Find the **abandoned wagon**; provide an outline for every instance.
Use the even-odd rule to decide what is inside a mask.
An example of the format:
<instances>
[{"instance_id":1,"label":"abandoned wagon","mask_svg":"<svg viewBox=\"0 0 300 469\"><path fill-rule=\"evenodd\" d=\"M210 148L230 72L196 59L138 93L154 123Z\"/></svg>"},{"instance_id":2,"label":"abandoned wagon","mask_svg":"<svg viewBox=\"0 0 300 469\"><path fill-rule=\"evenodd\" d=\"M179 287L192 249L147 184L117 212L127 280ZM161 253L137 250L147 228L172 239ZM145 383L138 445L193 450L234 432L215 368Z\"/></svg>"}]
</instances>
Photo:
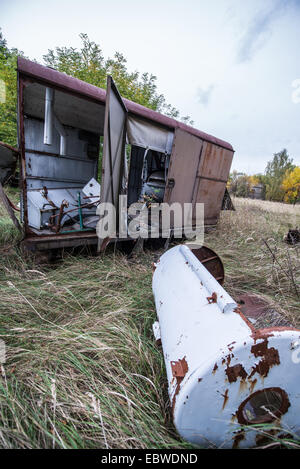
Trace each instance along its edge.
<instances>
[{"instance_id":1,"label":"abandoned wagon","mask_svg":"<svg viewBox=\"0 0 300 469\"><path fill-rule=\"evenodd\" d=\"M24 246L31 250L43 250L82 245L96 244L98 240L96 232L97 217L96 210L98 202L112 202L118 211L118 197L120 193L127 194L129 204L137 202L141 197L155 191L158 202L178 203L204 203L204 222L209 226L216 224L221 208L233 155L233 147L228 143L140 105L122 98L113 82L109 76L107 91L23 58L18 58L18 127L20 162L21 218L24 228ZM98 156L103 151L102 162Z\"/></svg>"}]
</instances>

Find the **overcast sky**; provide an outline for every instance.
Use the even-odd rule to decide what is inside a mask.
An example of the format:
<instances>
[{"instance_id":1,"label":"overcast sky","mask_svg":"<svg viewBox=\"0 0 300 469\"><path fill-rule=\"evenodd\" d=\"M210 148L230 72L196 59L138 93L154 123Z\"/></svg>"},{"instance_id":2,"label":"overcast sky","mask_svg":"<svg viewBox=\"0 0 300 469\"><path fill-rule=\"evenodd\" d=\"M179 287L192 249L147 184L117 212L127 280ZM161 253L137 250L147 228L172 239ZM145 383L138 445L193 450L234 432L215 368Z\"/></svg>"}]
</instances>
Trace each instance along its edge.
<instances>
[{"instance_id":1,"label":"overcast sky","mask_svg":"<svg viewBox=\"0 0 300 469\"><path fill-rule=\"evenodd\" d=\"M190 115L197 128L230 142L236 151L232 168L249 173L262 172L274 153L286 147L296 164L300 164L300 0L97 0L0 0L0 25L9 46L23 50L28 57L43 63L42 57L49 49L58 46L80 47L79 32L87 33L90 39L100 44L105 57L112 56L115 51L121 51L127 59L128 69L156 74L158 81L158 91L164 94L167 101L179 109L182 115Z\"/></svg>"}]
</instances>

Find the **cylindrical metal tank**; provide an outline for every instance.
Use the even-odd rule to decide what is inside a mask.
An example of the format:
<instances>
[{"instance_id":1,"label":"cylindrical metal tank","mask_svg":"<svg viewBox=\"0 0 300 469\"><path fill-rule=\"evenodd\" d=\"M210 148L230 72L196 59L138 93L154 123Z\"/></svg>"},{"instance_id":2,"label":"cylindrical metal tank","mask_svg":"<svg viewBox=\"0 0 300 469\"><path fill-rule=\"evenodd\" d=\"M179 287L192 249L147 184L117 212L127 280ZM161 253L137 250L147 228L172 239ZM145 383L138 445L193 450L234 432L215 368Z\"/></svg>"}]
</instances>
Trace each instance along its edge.
<instances>
[{"instance_id":1,"label":"cylindrical metal tank","mask_svg":"<svg viewBox=\"0 0 300 469\"><path fill-rule=\"evenodd\" d=\"M300 432L300 394L298 385L300 376L300 330L289 328L281 328L255 329L240 311L238 305L201 263L187 246L181 244L164 253L155 266L153 277L153 290L159 323L161 340L169 385L169 394L175 426L182 437L195 444L208 447L252 447L259 443L260 432L251 425L273 422L279 436L289 431Z\"/></svg>"}]
</instances>

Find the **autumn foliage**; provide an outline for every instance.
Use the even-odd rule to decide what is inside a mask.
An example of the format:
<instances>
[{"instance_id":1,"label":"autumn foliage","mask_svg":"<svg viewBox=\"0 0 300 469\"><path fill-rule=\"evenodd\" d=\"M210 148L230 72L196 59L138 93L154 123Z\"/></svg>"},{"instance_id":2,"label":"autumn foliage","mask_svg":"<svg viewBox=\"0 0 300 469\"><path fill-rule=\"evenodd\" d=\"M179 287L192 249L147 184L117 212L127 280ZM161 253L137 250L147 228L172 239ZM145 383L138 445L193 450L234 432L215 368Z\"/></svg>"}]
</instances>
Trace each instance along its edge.
<instances>
[{"instance_id":1,"label":"autumn foliage","mask_svg":"<svg viewBox=\"0 0 300 469\"><path fill-rule=\"evenodd\" d=\"M295 203L300 200L300 166L296 166L292 171L287 171L283 180L282 185L282 189L283 189L285 193L284 197L284 201L290 203Z\"/></svg>"}]
</instances>

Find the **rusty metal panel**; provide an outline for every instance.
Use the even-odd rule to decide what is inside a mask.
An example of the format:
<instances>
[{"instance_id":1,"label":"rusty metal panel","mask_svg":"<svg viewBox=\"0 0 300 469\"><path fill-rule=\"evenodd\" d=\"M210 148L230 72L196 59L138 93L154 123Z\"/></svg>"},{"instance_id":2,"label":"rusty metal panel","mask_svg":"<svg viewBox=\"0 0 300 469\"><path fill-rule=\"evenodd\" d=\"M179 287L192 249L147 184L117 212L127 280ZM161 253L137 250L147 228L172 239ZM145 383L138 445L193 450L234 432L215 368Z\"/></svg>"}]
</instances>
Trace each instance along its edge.
<instances>
[{"instance_id":1,"label":"rusty metal panel","mask_svg":"<svg viewBox=\"0 0 300 469\"><path fill-rule=\"evenodd\" d=\"M191 203L193 200L194 186L195 176L200 163L201 156L201 152L203 144L202 140L180 129L176 129L174 137L167 182L166 187L164 202L171 204L174 202L185 203Z\"/></svg>"},{"instance_id":2,"label":"rusty metal panel","mask_svg":"<svg viewBox=\"0 0 300 469\"><path fill-rule=\"evenodd\" d=\"M195 191L195 202L200 203L204 203L204 208L205 224L215 224L219 216L225 191L233 156L233 152L207 142L206 141L203 149L201 161L197 173L197 188Z\"/></svg>"},{"instance_id":3,"label":"rusty metal panel","mask_svg":"<svg viewBox=\"0 0 300 469\"><path fill-rule=\"evenodd\" d=\"M205 151L199 167L199 176L203 177L215 179L227 182L228 177L233 156L233 152L218 146L211 143L207 143Z\"/></svg>"},{"instance_id":4,"label":"rusty metal panel","mask_svg":"<svg viewBox=\"0 0 300 469\"><path fill-rule=\"evenodd\" d=\"M213 181L205 179L201 179L199 183L199 188L197 194L196 203L204 203L204 209L205 225L213 225L216 223L219 216L225 191L226 183L218 181Z\"/></svg>"},{"instance_id":5,"label":"rusty metal panel","mask_svg":"<svg viewBox=\"0 0 300 469\"><path fill-rule=\"evenodd\" d=\"M70 234L66 235L60 234L59 235L53 234L46 236L27 236L22 242L23 247L30 251L47 251L53 249L57 249L82 246L96 245L98 240L97 235L93 232L84 232L82 233Z\"/></svg>"}]
</instances>

